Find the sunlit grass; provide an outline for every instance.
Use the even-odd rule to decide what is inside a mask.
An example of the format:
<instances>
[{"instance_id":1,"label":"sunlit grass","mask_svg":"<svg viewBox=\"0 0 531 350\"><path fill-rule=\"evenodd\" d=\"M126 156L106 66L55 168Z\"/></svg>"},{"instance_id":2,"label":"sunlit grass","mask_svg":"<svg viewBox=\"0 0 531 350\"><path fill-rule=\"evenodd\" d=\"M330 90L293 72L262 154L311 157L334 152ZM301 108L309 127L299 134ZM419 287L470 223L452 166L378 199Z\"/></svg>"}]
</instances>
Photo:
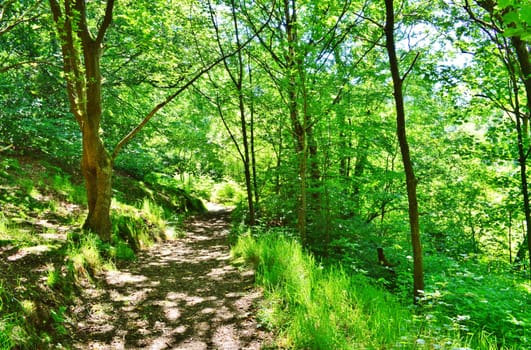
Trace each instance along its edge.
<instances>
[{"instance_id":1,"label":"sunlit grass","mask_svg":"<svg viewBox=\"0 0 531 350\"><path fill-rule=\"evenodd\" d=\"M164 209L146 198L140 203L140 209L117 201L113 201L112 221L113 225L112 232L117 241L122 240L128 243L135 251L150 247L154 243L166 239L165 235L167 222L165 215Z\"/></svg>"},{"instance_id":2,"label":"sunlit grass","mask_svg":"<svg viewBox=\"0 0 531 350\"><path fill-rule=\"evenodd\" d=\"M162 230L164 230L166 226L165 212L163 208L152 201L146 198L142 199L141 211L143 216L151 223L155 225Z\"/></svg>"},{"instance_id":3,"label":"sunlit grass","mask_svg":"<svg viewBox=\"0 0 531 350\"><path fill-rule=\"evenodd\" d=\"M8 219L1 213L0 214L0 239L3 239L3 235L10 229L9 226L10 223Z\"/></svg>"},{"instance_id":4,"label":"sunlit grass","mask_svg":"<svg viewBox=\"0 0 531 350\"><path fill-rule=\"evenodd\" d=\"M5 217L1 212L0 214L0 240L13 242L22 247L27 246L38 244L42 241L40 238L34 234L28 229L20 227L10 219Z\"/></svg>"},{"instance_id":5,"label":"sunlit grass","mask_svg":"<svg viewBox=\"0 0 531 350\"><path fill-rule=\"evenodd\" d=\"M102 243L98 236L91 234L83 234L79 240L79 242L71 242L67 251L68 260L75 279L82 277L89 277L105 270L109 270L115 268L111 261L104 259L101 254L101 249Z\"/></svg>"},{"instance_id":6,"label":"sunlit grass","mask_svg":"<svg viewBox=\"0 0 531 350\"><path fill-rule=\"evenodd\" d=\"M224 182L217 184L213 186L212 194L210 199L216 203L233 206L243 201L245 197L245 193L240 185L233 181L224 181Z\"/></svg>"},{"instance_id":7,"label":"sunlit grass","mask_svg":"<svg viewBox=\"0 0 531 350\"><path fill-rule=\"evenodd\" d=\"M57 269L52 265L48 265L47 268L47 272L46 283L50 288L54 288L59 283L61 278L60 271Z\"/></svg>"},{"instance_id":8,"label":"sunlit grass","mask_svg":"<svg viewBox=\"0 0 531 350\"><path fill-rule=\"evenodd\" d=\"M57 193L64 197L67 201L78 204L84 204L86 201L86 192L84 186L80 185L76 185L71 182L70 176L60 173L55 175L54 175L51 182L52 190Z\"/></svg>"},{"instance_id":9,"label":"sunlit grass","mask_svg":"<svg viewBox=\"0 0 531 350\"><path fill-rule=\"evenodd\" d=\"M14 296L5 289L0 279L0 349L5 350L12 349L18 346L22 346L26 344L29 338L27 333L25 330L25 322L23 317L10 309L8 309L8 304L15 300ZM24 302L20 304L23 310L32 311L33 304L24 301Z\"/></svg>"},{"instance_id":10,"label":"sunlit grass","mask_svg":"<svg viewBox=\"0 0 531 350\"><path fill-rule=\"evenodd\" d=\"M279 336L277 343L282 348L305 349L495 349L499 345L497 339L486 332L468 332L455 322L446 327L424 310L417 315L415 310L402 305L395 296L372 285L365 276L347 274L341 267L324 267L319 265L312 256L304 252L296 241L278 235L264 234L256 238L250 235L241 236L232 251L233 258L253 266L257 271L256 282L263 287L265 296L259 312L260 322L267 327L276 331Z\"/></svg>"}]
</instances>

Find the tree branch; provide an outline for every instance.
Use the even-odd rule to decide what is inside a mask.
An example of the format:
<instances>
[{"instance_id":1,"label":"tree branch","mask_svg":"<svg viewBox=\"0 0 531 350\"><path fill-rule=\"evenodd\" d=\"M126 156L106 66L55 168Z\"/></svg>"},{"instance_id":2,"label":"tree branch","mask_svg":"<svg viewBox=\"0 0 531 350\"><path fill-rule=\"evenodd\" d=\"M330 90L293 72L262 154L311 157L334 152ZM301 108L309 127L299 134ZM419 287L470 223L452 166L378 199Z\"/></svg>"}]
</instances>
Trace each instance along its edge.
<instances>
[{"instance_id":1,"label":"tree branch","mask_svg":"<svg viewBox=\"0 0 531 350\"><path fill-rule=\"evenodd\" d=\"M4 73L12 69L15 69L25 65L32 64L44 64L51 65L51 63L46 61L32 60L26 60L28 61L23 61L15 63L11 65L3 67L0 67L0 74L3 73Z\"/></svg>"},{"instance_id":2,"label":"tree branch","mask_svg":"<svg viewBox=\"0 0 531 350\"><path fill-rule=\"evenodd\" d=\"M9 31L19 24L30 21L40 16L42 14L38 13L32 16L26 17L29 13L35 9L37 9L40 4L43 0L38 0L35 4L26 9L27 10L20 14L19 18L16 18L13 23L9 24L2 28L0 28L0 35L1 35ZM17 0L10 0L0 5L0 21L2 21L4 13L6 7L9 6Z\"/></svg>"},{"instance_id":3,"label":"tree branch","mask_svg":"<svg viewBox=\"0 0 531 350\"><path fill-rule=\"evenodd\" d=\"M83 42L84 44L88 44L94 41L90 33L88 26L87 20L86 5L85 0L75 0L74 9L80 13L76 16L70 12L65 15L73 17L69 21L73 21L74 18L78 17L77 28L74 27L76 32ZM66 0L67 3L70 0Z\"/></svg>"},{"instance_id":4,"label":"tree branch","mask_svg":"<svg viewBox=\"0 0 531 350\"><path fill-rule=\"evenodd\" d=\"M153 108L135 128L128 133L125 137L121 139L115 147L111 157L114 160L124 145L132 139L149 121L157 112L173 100L206 73L218 64L237 53L257 36L268 24L271 17L269 17L268 21L262 26L258 32L253 35L235 50L225 55L223 55L196 73L191 79L163 101Z\"/></svg>"},{"instance_id":5,"label":"tree branch","mask_svg":"<svg viewBox=\"0 0 531 350\"><path fill-rule=\"evenodd\" d=\"M413 61L409 67L406 71L401 79L401 80L403 83L411 71L415 64L418 58L419 58L420 52L417 52Z\"/></svg>"},{"instance_id":6,"label":"tree branch","mask_svg":"<svg viewBox=\"0 0 531 350\"><path fill-rule=\"evenodd\" d=\"M101 44L103 42L104 36L106 32L112 21L113 11L115 0L107 0L107 5L106 7L104 19L98 32L97 39L96 37L95 41L97 44Z\"/></svg>"},{"instance_id":7,"label":"tree branch","mask_svg":"<svg viewBox=\"0 0 531 350\"><path fill-rule=\"evenodd\" d=\"M14 145L13 144L0 148L0 152L2 152L14 147Z\"/></svg>"}]
</instances>

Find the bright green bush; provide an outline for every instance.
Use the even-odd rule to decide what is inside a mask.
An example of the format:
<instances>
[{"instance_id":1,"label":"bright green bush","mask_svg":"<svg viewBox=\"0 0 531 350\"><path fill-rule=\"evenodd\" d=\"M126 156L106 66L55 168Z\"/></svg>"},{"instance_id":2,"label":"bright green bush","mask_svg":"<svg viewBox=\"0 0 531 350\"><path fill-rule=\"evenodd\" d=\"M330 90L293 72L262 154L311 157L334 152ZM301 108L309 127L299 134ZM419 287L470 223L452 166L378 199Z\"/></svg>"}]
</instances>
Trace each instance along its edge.
<instances>
[{"instance_id":1,"label":"bright green bush","mask_svg":"<svg viewBox=\"0 0 531 350\"><path fill-rule=\"evenodd\" d=\"M103 243L97 235L91 234L83 234L77 239L70 242L66 254L68 258L68 268L74 280L76 280L82 277L89 277L108 268L110 263L103 258L101 253L103 250Z\"/></svg>"},{"instance_id":2,"label":"bright green bush","mask_svg":"<svg viewBox=\"0 0 531 350\"><path fill-rule=\"evenodd\" d=\"M16 300L12 294L4 288L1 279L0 281L0 349L7 350L26 346L30 340L30 336L27 334L25 322L19 301L13 304Z\"/></svg>"},{"instance_id":3,"label":"bright green bush","mask_svg":"<svg viewBox=\"0 0 531 350\"><path fill-rule=\"evenodd\" d=\"M121 260L131 261L136 260L136 255L133 249L125 242L121 240L119 240L115 245L111 251L111 255L116 259Z\"/></svg>"}]
</instances>

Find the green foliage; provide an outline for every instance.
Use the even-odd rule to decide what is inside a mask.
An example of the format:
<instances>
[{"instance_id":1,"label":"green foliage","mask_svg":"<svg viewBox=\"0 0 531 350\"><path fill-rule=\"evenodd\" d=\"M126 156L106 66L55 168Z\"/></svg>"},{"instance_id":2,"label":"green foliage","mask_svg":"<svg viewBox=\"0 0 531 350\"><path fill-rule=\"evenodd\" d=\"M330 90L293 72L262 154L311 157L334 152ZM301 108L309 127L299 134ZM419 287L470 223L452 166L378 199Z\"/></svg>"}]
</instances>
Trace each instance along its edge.
<instances>
[{"instance_id":1,"label":"green foliage","mask_svg":"<svg viewBox=\"0 0 531 350\"><path fill-rule=\"evenodd\" d=\"M215 185L213 189L211 200L216 203L233 206L243 201L245 197L245 193L243 189L236 182L232 181L222 181L224 182Z\"/></svg>"},{"instance_id":2,"label":"green foliage","mask_svg":"<svg viewBox=\"0 0 531 350\"><path fill-rule=\"evenodd\" d=\"M513 67L499 57L514 58L511 42L498 33L530 42L531 4L524 0L470 1L468 10L451 2L404 2L397 16L397 47L405 68L419 55L404 84L411 152L419 182L418 189L427 276L426 307L431 314L406 321L425 330L396 339L394 331L379 330L392 315L363 318L357 315L378 314L370 305L359 310L358 300L371 299L381 309L395 309L395 300L367 284L364 278L347 275L364 274L372 284L383 285L409 305L411 274L406 195L396 140L392 101L386 58L381 51L383 12L379 2L298 1L289 4L297 14L297 35L287 35L285 11L264 1L251 2L234 10L242 40L263 24L267 27L241 51L243 68L234 55L215 68L158 113L122 151L116 161L112 243L106 244L88 235L69 240L68 265L80 275L92 274L116 259L135 260L135 252L177 231L165 222L181 222L183 213L204 213L203 199L234 206L235 231L245 231L246 216L242 158L233 145L243 143L242 126L253 132L259 223L277 233L263 243L240 240L268 287L270 309L261 310L264 323L283 327L285 345L315 348L370 347L428 347L468 338L475 349L529 344L528 287L507 261L522 242L523 218L514 121L515 91L523 113L529 104L523 83L508 91L508 67L519 75L523 67ZM48 5L41 1L6 1L0 22L0 239L18 247L36 245L46 228L36 222L61 223L77 235L87 198L79 169L81 144L79 126L69 109L58 39L53 33ZM104 80L101 136L111 148L156 105L207 64L236 48L231 2L217 1L212 17L219 26L219 44L205 3L173 0L138 3L126 0L116 7L101 59ZM307 247L317 258L306 257L292 241L273 242L278 236L295 237L299 211L306 210ZM71 282L56 265L45 276L48 287L59 290ZM377 246L383 246L389 261L401 263L393 272L375 264ZM89 27L94 28L103 11L102 2L87 2ZM0 329L19 329L21 310L5 310L6 320ZM300 165L306 165L307 203L301 208ZM296 117L306 133L303 155L298 150ZM240 123L238 98L240 91L247 123ZM5 31L17 18L42 14ZM341 307L356 316L356 327L351 325ZM295 67L287 58L291 49L296 51ZM47 159L39 165L29 164L34 158ZM383 339L371 342L377 329ZM240 71L244 80L233 85ZM355 337L372 339L358 344ZM329 295L344 294L336 302ZM54 311L60 325L61 310ZM232 141L226 130L234 130ZM323 259L324 268L315 263Z\"/></svg>"},{"instance_id":3,"label":"green foliage","mask_svg":"<svg viewBox=\"0 0 531 350\"><path fill-rule=\"evenodd\" d=\"M64 306L60 306L57 310L51 310L51 317L53 321L53 326L56 331L60 334L65 336L68 332L64 325L66 321L65 313L68 309Z\"/></svg>"},{"instance_id":4,"label":"green foliage","mask_svg":"<svg viewBox=\"0 0 531 350\"><path fill-rule=\"evenodd\" d=\"M259 312L261 323L276 330L280 336L279 345L285 348L331 349L380 348L429 349L451 345L455 347L463 343L459 332L453 331L447 332L451 337L429 335L436 327L427 327L414 321L409 310L400 304L397 299L388 293L371 285L364 276L347 274L344 269L336 267L324 267L317 263L313 257L303 252L300 245L294 241L275 234L264 234L255 239L250 235L242 235L232 252L234 258L242 260L255 267L257 283L265 288L265 297Z\"/></svg>"},{"instance_id":5,"label":"green foliage","mask_svg":"<svg viewBox=\"0 0 531 350\"><path fill-rule=\"evenodd\" d=\"M16 319L16 315L9 314L3 315L0 319L0 347L7 350L15 348L18 345L22 345L26 337L24 333L22 328L23 324L20 319Z\"/></svg>"},{"instance_id":6,"label":"green foliage","mask_svg":"<svg viewBox=\"0 0 531 350\"><path fill-rule=\"evenodd\" d=\"M181 182L165 174L157 173L152 172L146 175L143 181L139 181L128 176L120 177L115 182L115 187L118 191L116 199L124 204L137 205L139 201L148 204L147 211L149 212L151 204L145 202L157 203L158 207L163 208L164 213L160 212L157 216L169 219L173 216L179 213L204 213L206 209L202 201L194 195L181 187L186 187ZM161 209L155 209L160 211Z\"/></svg>"},{"instance_id":7,"label":"green foliage","mask_svg":"<svg viewBox=\"0 0 531 350\"><path fill-rule=\"evenodd\" d=\"M426 312L433 316L444 328L455 328L474 335L472 342L481 342L481 335L488 334L491 342L497 346L504 346L508 348L520 347L525 348L531 344L531 336L529 332L531 321L529 314L531 310L531 287L527 278L505 272L494 271L471 256L466 256L466 261L459 261L439 256L427 257L426 267L431 271L429 285L433 286L426 294L425 306Z\"/></svg>"},{"instance_id":8,"label":"green foliage","mask_svg":"<svg viewBox=\"0 0 531 350\"><path fill-rule=\"evenodd\" d=\"M71 176L63 173L60 170L51 180L51 190L58 194L67 201L73 203L81 205L86 203L86 192L83 186L76 184L72 183Z\"/></svg>"},{"instance_id":9,"label":"green foliage","mask_svg":"<svg viewBox=\"0 0 531 350\"><path fill-rule=\"evenodd\" d=\"M148 210L145 212L134 207L125 205L121 205L112 212L113 234L114 240L118 242L123 241L127 243L134 251L138 251L144 248L151 246L153 242L165 239L165 225L166 221L160 216L164 214L163 209L144 199L142 206ZM124 251L127 256L129 254Z\"/></svg>"},{"instance_id":10,"label":"green foliage","mask_svg":"<svg viewBox=\"0 0 531 350\"><path fill-rule=\"evenodd\" d=\"M119 260L132 261L136 260L136 255L134 251L130 246L130 245L125 242L121 240L117 240L114 247L111 247L111 256L116 259Z\"/></svg>"},{"instance_id":11,"label":"green foliage","mask_svg":"<svg viewBox=\"0 0 531 350\"><path fill-rule=\"evenodd\" d=\"M27 312L24 307L24 301L21 302L16 299L14 294L10 290L6 289L0 279L0 349L6 349L29 348L33 345L39 343L32 338L32 334L34 331L26 320Z\"/></svg>"},{"instance_id":12,"label":"green foliage","mask_svg":"<svg viewBox=\"0 0 531 350\"><path fill-rule=\"evenodd\" d=\"M524 40L531 41L531 4L525 1L517 0L502 0L497 3L498 11L502 17L505 28L504 35L509 36L519 36Z\"/></svg>"},{"instance_id":13,"label":"green foliage","mask_svg":"<svg viewBox=\"0 0 531 350\"><path fill-rule=\"evenodd\" d=\"M49 266L48 268L48 272L46 280L46 284L51 288L53 288L57 286L61 281L61 276L60 271L53 266Z\"/></svg>"}]
</instances>

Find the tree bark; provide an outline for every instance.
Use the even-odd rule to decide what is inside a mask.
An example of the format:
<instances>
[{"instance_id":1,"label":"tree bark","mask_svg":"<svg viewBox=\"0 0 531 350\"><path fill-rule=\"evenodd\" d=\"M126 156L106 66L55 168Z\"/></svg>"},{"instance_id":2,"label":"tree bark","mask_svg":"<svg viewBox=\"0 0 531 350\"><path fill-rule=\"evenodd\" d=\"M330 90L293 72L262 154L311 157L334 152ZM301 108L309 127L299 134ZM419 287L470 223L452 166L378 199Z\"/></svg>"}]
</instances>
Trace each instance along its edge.
<instances>
[{"instance_id":1,"label":"tree bark","mask_svg":"<svg viewBox=\"0 0 531 350\"><path fill-rule=\"evenodd\" d=\"M527 160L528 158L526 142L527 138L522 124L525 124L526 120L520 110L520 106L518 94L519 92L516 73L509 59L509 71L510 79L513 91L515 112L516 116L516 126L518 153L519 155L518 160L520 168L520 182L523 201L524 213L526 225L526 231L527 249L529 253L529 263L531 268L531 212L527 175Z\"/></svg>"},{"instance_id":2,"label":"tree bark","mask_svg":"<svg viewBox=\"0 0 531 350\"><path fill-rule=\"evenodd\" d=\"M307 150L307 134L305 119L302 124L300 118L297 88L297 72L300 76L300 60L297 56L296 48L298 40L296 24L297 13L295 0L284 0L284 13L285 27L288 46L286 56L286 66L285 71L287 76L288 82L287 92L288 100L289 115L292 127L295 141L295 149L298 160L298 174L299 188L297 208L297 227L301 241L303 245L307 243L307 234L306 230L307 222Z\"/></svg>"},{"instance_id":3,"label":"tree bark","mask_svg":"<svg viewBox=\"0 0 531 350\"><path fill-rule=\"evenodd\" d=\"M399 71L399 62L396 53L394 34L394 11L393 0L385 0L386 12L386 23L384 28L386 37L386 46L388 53L391 73L393 82L397 124L397 135L400 147L405 172L408 201L411 240L412 244L414 264L413 269L414 284L413 289L414 302L417 303L424 289L424 280L421 243L420 236L418 205L417 199L416 188L417 182L411 160L408 142L406 133L404 101L402 88L405 77L401 77Z\"/></svg>"},{"instance_id":4,"label":"tree bark","mask_svg":"<svg viewBox=\"0 0 531 350\"><path fill-rule=\"evenodd\" d=\"M85 180L88 206L88 214L83 226L84 230L92 231L98 234L102 240L109 241L111 237L110 207L112 194L111 188L112 170L112 159L105 149L99 133L102 114L100 57L102 53L102 44L105 33L111 22L114 4L114 0L108 0L104 18L95 38L91 35L86 20L86 5L84 0L66 0L61 4L56 0L50 0L50 6L54 20L61 42L65 73L70 104L70 108L80 126L82 137L82 154L81 169Z\"/></svg>"},{"instance_id":5,"label":"tree bark","mask_svg":"<svg viewBox=\"0 0 531 350\"><path fill-rule=\"evenodd\" d=\"M105 241L110 241L111 237L111 227L110 210L112 194L112 161L109 153L105 150L101 141L98 137L84 136L87 134L92 134L92 131L83 131L83 153L81 166L83 175L85 179L88 207L88 214L82 229L94 232L99 234L100 238Z\"/></svg>"}]
</instances>

